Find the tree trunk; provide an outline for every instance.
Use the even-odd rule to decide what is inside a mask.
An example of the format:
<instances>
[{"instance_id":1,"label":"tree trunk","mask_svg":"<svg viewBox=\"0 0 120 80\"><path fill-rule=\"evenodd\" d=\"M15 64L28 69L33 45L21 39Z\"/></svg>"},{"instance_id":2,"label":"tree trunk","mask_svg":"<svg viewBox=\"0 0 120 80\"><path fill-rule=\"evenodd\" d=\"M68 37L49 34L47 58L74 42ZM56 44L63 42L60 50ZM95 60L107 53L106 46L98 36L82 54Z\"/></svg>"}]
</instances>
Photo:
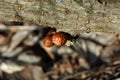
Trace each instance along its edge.
<instances>
[{"instance_id":1,"label":"tree trunk","mask_svg":"<svg viewBox=\"0 0 120 80\"><path fill-rule=\"evenodd\" d=\"M98 31L103 32L109 33L107 32L114 33L120 33L120 0L0 0L0 20L5 21L21 21L31 23L39 24L41 25L45 25L57 28L58 30L68 32L72 34L76 34L84 32Z\"/></svg>"}]
</instances>

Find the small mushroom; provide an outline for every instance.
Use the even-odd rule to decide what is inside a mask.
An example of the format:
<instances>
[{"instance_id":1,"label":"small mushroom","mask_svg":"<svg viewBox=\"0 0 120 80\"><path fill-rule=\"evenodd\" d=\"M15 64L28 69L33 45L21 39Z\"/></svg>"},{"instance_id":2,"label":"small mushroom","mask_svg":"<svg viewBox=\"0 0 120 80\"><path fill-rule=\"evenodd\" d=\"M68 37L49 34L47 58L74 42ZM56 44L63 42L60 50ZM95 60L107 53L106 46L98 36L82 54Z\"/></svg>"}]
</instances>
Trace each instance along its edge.
<instances>
[{"instance_id":1,"label":"small mushroom","mask_svg":"<svg viewBox=\"0 0 120 80\"><path fill-rule=\"evenodd\" d=\"M53 44L52 40L52 36L51 35L47 35L44 39L43 42L46 47L51 47Z\"/></svg>"},{"instance_id":2,"label":"small mushroom","mask_svg":"<svg viewBox=\"0 0 120 80\"><path fill-rule=\"evenodd\" d=\"M57 33L54 33L52 37L52 41L55 45L60 46L64 45L67 40L66 35L60 32L55 32Z\"/></svg>"},{"instance_id":3,"label":"small mushroom","mask_svg":"<svg viewBox=\"0 0 120 80\"><path fill-rule=\"evenodd\" d=\"M55 30L57 29L54 28L50 29L47 35L51 35L55 33L57 31Z\"/></svg>"}]
</instances>

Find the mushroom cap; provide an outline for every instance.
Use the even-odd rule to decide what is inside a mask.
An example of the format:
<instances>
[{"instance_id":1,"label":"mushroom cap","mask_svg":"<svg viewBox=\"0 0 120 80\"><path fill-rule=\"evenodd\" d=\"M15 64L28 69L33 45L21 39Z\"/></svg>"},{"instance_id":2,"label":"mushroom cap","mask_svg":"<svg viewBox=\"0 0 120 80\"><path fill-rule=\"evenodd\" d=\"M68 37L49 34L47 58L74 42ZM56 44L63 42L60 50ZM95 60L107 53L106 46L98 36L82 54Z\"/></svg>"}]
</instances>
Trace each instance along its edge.
<instances>
[{"instance_id":1,"label":"mushroom cap","mask_svg":"<svg viewBox=\"0 0 120 80\"><path fill-rule=\"evenodd\" d=\"M51 47L53 44L52 40L52 36L51 35L47 35L44 39L43 42L46 47Z\"/></svg>"},{"instance_id":2,"label":"mushroom cap","mask_svg":"<svg viewBox=\"0 0 120 80\"><path fill-rule=\"evenodd\" d=\"M64 45L67 39L66 40L66 35L60 32L55 32L57 33L53 34L52 39L53 43L58 46L60 46Z\"/></svg>"},{"instance_id":3,"label":"mushroom cap","mask_svg":"<svg viewBox=\"0 0 120 80\"><path fill-rule=\"evenodd\" d=\"M57 31L55 30L57 29L53 28L49 30L47 35L50 35L55 33Z\"/></svg>"}]
</instances>

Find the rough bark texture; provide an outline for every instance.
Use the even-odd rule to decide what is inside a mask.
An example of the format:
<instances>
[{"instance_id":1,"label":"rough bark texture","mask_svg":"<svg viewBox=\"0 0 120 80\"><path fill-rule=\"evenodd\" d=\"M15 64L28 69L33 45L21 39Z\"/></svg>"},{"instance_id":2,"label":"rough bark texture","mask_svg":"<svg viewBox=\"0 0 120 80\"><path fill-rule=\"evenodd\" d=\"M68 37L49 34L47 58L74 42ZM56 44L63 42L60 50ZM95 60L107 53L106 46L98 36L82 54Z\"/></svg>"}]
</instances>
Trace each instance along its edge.
<instances>
[{"instance_id":1,"label":"rough bark texture","mask_svg":"<svg viewBox=\"0 0 120 80\"><path fill-rule=\"evenodd\" d=\"M65 31L68 32L72 34L76 34L82 32L100 31L105 32L120 33L120 0L0 0L0 20L5 21L20 21L33 23L43 25L45 25L57 28L59 30Z\"/></svg>"}]
</instances>

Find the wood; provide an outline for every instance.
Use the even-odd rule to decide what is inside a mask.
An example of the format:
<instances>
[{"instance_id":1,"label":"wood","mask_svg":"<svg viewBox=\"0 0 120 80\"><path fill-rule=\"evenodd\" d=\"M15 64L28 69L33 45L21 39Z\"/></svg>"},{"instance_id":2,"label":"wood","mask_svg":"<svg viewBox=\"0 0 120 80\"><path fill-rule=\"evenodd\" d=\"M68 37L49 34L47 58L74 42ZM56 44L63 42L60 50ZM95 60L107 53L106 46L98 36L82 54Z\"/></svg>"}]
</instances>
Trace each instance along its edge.
<instances>
[{"instance_id":1,"label":"wood","mask_svg":"<svg viewBox=\"0 0 120 80\"><path fill-rule=\"evenodd\" d=\"M120 33L120 0L0 0L0 20L3 21L21 21L29 23L33 23L43 25L57 28L57 30L68 32L72 34L76 34L84 32L98 31L102 32L111 33Z\"/></svg>"}]
</instances>

